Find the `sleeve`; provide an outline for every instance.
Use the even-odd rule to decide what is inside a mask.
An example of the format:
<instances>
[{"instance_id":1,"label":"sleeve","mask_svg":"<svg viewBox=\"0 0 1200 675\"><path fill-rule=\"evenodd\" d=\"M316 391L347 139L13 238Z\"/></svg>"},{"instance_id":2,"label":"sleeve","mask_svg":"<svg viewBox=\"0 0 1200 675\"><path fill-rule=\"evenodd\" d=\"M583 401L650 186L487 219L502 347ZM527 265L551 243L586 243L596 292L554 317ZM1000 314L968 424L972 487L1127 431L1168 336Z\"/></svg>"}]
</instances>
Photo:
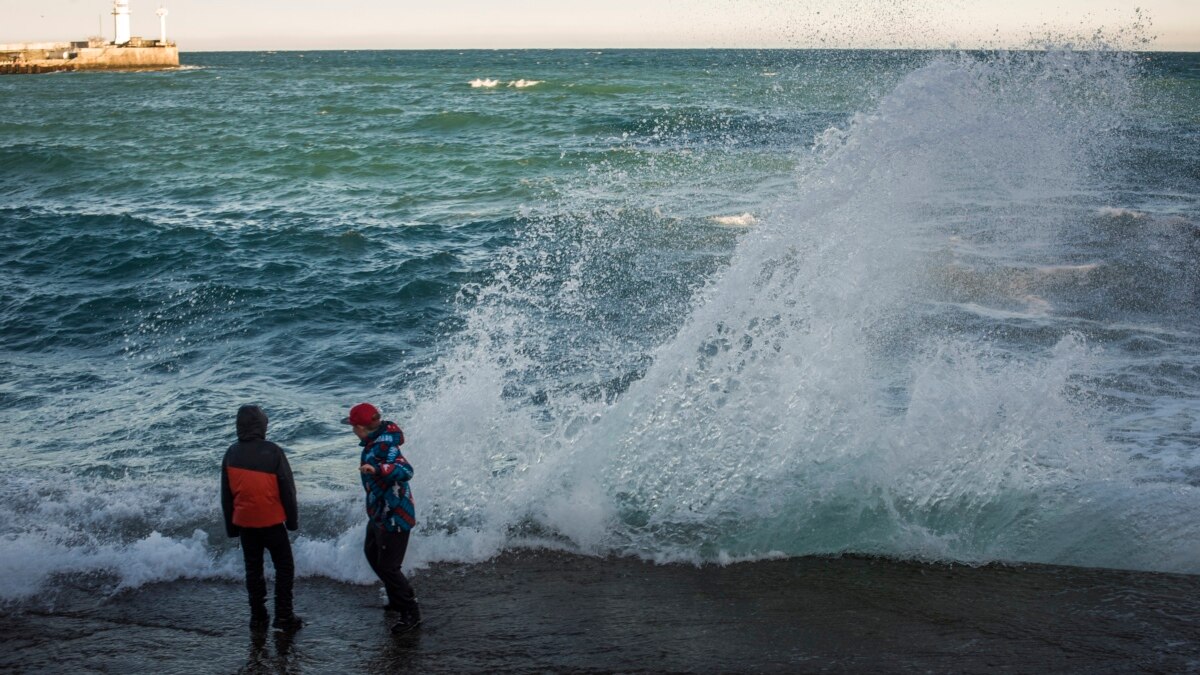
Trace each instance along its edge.
<instances>
[{"instance_id":1,"label":"sleeve","mask_svg":"<svg viewBox=\"0 0 1200 675\"><path fill-rule=\"evenodd\" d=\"M229 481L227 467L228 455L227 453L222 462L220 473L221 503L225 528L228 536L232 538L240 535L240 528L233 523L233 495Z\"/></svg>"},{"instance_id":2,"label":"sleeve","mask_svg":"<svg viewBox=\"0 0 1200 675\"><path fill-rule=\"evenodd\" d=\"M398 436L398 441L391 443L384 462L380 463L379 470L380 475L388 485L398 482L405 482L410 480L414 474L413 468L400 452L400 446L404 441L402 431Z\"/></svg>"},{"instance_id":3,"label":"sleeve","mask_svg":"<svg viewBox=\"0 0 1200 675\"><path fill-rule=\"evenodd\" d=\"M297 496L292 471L283 449L279 449L279 462L276 473L280 498L285 512L286 520L285 526L287 530L294 531L298 529L298 511Z\"/></svg>"}]
</instances>

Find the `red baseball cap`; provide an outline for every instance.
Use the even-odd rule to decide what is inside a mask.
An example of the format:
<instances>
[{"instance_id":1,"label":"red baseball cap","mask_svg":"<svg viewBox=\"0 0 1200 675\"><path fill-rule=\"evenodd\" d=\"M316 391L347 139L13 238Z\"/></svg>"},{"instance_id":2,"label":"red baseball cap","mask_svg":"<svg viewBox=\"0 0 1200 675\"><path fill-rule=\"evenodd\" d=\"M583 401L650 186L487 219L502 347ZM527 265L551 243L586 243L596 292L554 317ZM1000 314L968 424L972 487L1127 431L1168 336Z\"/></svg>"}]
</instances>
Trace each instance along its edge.
<instances>
[{"instance_id":1,"label":"red baseball cap","mask_svg":"<svg viewBox=\"0 0 1200 675\"><path fill-rule=\"evenodd\" d=\"M363 426L369 426L374 422L378 421L380 417L379 411L376 407L369 403L364 402L351 407L348 417L341 420L343 424Z\"/></svg>"}]
</instances>

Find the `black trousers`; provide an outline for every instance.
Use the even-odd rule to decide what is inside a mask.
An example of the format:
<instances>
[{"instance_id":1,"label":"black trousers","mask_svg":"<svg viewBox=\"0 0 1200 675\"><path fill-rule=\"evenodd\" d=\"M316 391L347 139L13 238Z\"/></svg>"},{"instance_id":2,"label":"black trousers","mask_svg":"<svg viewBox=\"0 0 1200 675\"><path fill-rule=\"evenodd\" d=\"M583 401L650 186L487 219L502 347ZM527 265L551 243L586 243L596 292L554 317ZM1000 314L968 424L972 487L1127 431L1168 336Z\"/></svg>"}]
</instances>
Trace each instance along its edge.
<instances>
[{"instance_id":1,"label":"black trousers","mask_svg":"<svg viewBox=\"0 0 1200 675\"><path fill-rule=\"evenodd\" d=\"M407 549L410 533L406 531L389 532L369 521L364 542L364 553L368 562L375 573L384 584L388 599L388 604L396 608L411 609L416 606L415 593L401 570L402 565Z\"/></svg>"},{"instance_id":2,"label":"black trousers","mask_svg":"<svg viewBox=\"0 0 1200 675\"><path fill-rule=\"evenodd\" d=\"M240 528L240 539L244 557L246 576L246 584L252 611L265 611L267 590L264 575L264 550L270 553L275 572L275 612L277 617L287 617L293 614L294 561L286 527L282 524L265 528Z\"/></svg>"}]
</instances>

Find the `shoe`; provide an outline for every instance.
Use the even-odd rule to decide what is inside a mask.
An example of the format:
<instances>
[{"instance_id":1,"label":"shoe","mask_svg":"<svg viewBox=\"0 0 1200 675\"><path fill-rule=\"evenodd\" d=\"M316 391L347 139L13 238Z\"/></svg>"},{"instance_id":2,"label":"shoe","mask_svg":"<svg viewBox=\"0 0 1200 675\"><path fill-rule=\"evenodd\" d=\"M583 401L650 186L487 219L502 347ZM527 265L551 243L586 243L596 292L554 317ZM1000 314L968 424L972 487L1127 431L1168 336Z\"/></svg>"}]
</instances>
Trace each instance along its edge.
<instances>
[{"instance_id":1,"label":"shoe","mask_svg":"<svg viewBox=\"0 0 1200 675\"><path fill-rule=\"evenodd\" d=\"M276 617L272 625L275 629L287 631L293 631L298 630L304 626L304 622L302 618L294 614L286 617Z\"/></svg>"},{"instance_id":2,"label":"shoe","mask_svg":"<svg viewBox=\"0 0 1200 675\"><path fill-rule=\"evenodd\" d=\"M412 620L403 618L391 627L391 633L394 635L398 635L406 633L418 627L420 623L420 619Z\"/></svg>"},{"instance_id":3,"label":"shoe","mask_svg":"<svg viewBox=\"0 0 1200 675\"><path fill-rule=\"evenodd\" d=\"M392 635L397 635L405 633L419 626L422 620L421 618L419 606L414 602L411 608L401 609L401 619L391 629Z\"/></svg>"}]
</instances>

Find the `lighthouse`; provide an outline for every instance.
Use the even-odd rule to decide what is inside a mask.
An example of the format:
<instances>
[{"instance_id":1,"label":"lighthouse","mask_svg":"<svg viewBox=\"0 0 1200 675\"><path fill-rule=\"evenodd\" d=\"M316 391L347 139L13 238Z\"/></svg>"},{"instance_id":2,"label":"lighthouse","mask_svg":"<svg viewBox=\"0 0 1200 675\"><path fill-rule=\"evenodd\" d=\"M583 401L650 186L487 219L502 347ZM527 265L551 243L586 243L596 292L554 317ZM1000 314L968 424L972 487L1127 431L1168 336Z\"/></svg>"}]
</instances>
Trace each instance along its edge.
<instances>
[{"instance_id":1,"label":"lighthouse","mask_svg":"<svg viewBox=\"0 0 1200 675\"><path fill-rule=\"evenodd\" d=\"M131 39L130 20L129 0L114 0L113 6L113 10L115 33L114 43L118 45L126 45Z\"/></svg>"},{"instance_id":2,"label":"lighthouse","mask_svg":"<svg viewBox=\"0 0 1200 675\"><path fill-rule=\"evenodd\" d=\"M167 44L167 39L166 18L168 14L168 10L161 5L156 12L156 14L160 19L160 42L163 46Z\"/></svg>"}]
</instances>

